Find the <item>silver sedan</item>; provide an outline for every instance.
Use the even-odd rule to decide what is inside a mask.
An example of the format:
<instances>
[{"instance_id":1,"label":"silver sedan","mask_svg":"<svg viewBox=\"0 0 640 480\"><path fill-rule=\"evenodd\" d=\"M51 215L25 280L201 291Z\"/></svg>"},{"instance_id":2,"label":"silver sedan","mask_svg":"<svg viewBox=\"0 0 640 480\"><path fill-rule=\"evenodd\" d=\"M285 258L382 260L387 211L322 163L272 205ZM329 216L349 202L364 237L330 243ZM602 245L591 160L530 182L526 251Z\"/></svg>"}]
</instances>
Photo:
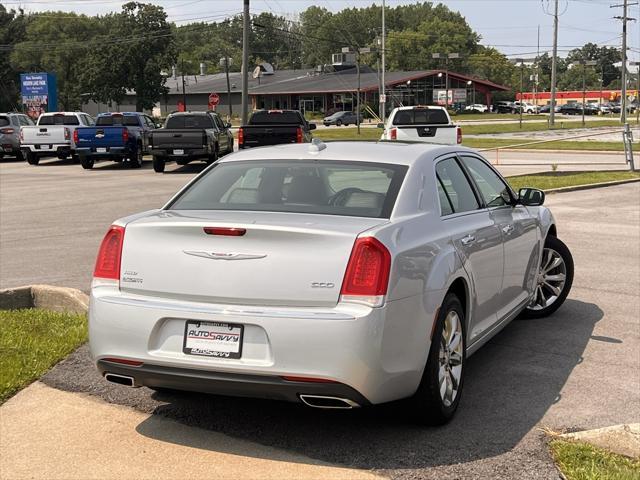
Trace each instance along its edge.
<instances>
[{"instance_id":1,"label":"silver sedan","mask_svg":"<svg viewBox=\"0 0 640 480\"><path fill-rule=\"evenodd\" d=\"M319 408L351 408L405 399L418 423L441 424L452 418L460 401L467 358L517 316L540 317L552 314L564 301L572 285L573 263L569 249L558 239L554 217L543 205L544 193L535 189L514 190L476 151L457 146L347 142L324 144L316 140L312 143L247 150L228 156L206 169L161 208L117 220L108 231L99 250L91 292L90 325L91 350L99 370L108 381L132 387L144 386L297 401Z\"/></svg>"}]
</instances>

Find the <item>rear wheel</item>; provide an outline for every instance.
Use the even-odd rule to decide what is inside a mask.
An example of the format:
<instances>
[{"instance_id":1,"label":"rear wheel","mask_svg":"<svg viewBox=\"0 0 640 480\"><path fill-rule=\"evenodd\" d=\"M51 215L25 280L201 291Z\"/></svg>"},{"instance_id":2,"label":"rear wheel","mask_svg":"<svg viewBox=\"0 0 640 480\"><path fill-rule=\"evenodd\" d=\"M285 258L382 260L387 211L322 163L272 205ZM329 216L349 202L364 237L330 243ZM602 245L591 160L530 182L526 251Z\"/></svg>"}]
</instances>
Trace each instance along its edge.
<instances>
[{"instance_id":1,"label":"rear wheel","mask_svg":"<svg viewBox=\"0 0 640 480\"><path fill-rule=\"evenodd\" d=\"M153 168L156 173L160 173L164 172L165 168L165 160L161 157L153 155Z\"/></svg>"},{"instance_id":2,"label":"rear wheel","mask_svg":"<svg viewBox=\"0 0 640 480\"><path fill-rule=\"evenodd\" d=\"M141 168L143 164L143 155L142 146L138 145L135 151L129 157L129 164L130 168Z\"/></svg>"},{"instance_id":3,"label":"rear wheel","mask_svg":"<svg viewBox=\"0 0 640 480\"><path fill-rule=\"evenodd\" d=\"M464 376L464 366L466 358L465 315L460 301L455 294L449 293L445 298L439 312L433 332L432 340L426 365L421 382L415 394L409 400L411 415L417 422L430 425L443 425L452 419L458 406L462 391Z\"/></svg>"},{"instance_id":4,"label":"rear wheel","mask_svg":"<svg viewBox=\"0 0 640 480\"><path fill-rule=\"evenodd\" d=\"M94 165L94 160L91 158L85 155L81 155L80 158L80 162L84 170L85 169L92 169Z\"/></svg>"},{"instance_id":5,"label":"rear wheel","mask_svg":"<svg viewBox=\"0 0 640 480\"><path fill-rule=\"evenodd\" d=\"M39 161L39 157L32 152L30 151L26 153L26 159L29 165L38 165Z\"/></svg>"},{"instance_id":6,"label":"rear wheel","mask_svg":"<svg viewBox=\"0 0 640 480\"><path fill-rule=\"evenodd\" d=\"M17 151L15 156L18 161L24 161L25 159L24 155L23 155L22 151ZM0 157L1 158L2 158L1 154Z\"/></svg>"},{"instance_id":7,"label":"rear wheel","mask_svg":"<svg viewBox=\"0 0 640 480\"><path fill-rule=\"evenodd\" d=\"M525 318L540 318L548 316L555 312L564 302L571 288L574 274L574 265L571 253L567 246L555 236L549 235L546 239L536 281L534 295L530 303L520 315Z\"/></svg>"},{"instance_id":8,"label":"rear wheel","mask_svg":"<svg viewBox=\"0 0 640 480\"><path fill-rule=\"evenodd\" d=\"M213 153L210 155L208 157L206 161L207 164L209 165L216 162L218 159L218 146L216 143L213 148Z\"/></svg>"}]
</instances>

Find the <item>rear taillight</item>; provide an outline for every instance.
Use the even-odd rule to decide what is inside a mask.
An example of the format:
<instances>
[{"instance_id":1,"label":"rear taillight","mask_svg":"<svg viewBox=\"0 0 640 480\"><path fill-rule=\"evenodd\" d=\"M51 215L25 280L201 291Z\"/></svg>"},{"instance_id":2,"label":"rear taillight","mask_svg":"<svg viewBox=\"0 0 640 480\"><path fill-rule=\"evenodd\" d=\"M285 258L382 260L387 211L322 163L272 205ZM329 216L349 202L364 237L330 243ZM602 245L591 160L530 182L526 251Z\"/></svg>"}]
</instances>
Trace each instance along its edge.
<instances>
[{"instance_id":1,"label":"rear taillight","mask_svg":"<svg viewBox=\"0 0 640 480\"><path fill-rule=\"evenodd\" d=\"M396 128L392 128L390 131L390 139L393 140L397 140L397 130Z\"/></svg>"},{"instance_id":2,"label":"rear taillight","mask_svg":"<svg viewBox=\"0 0 640 480\"><path fill-rule=\"evenodd\" d=\"M117 225L112 225L103 239L98 253L93 276L96 278L119 280L120 276L121 257L122 251L125 228Z\"/></svg>"},{"instance_id":3,"label":"rear taillight","mask_svg":"<svg viewBox=\"0 0 640 480\"><path fill-rule=\"evenodd\" d=\"M77 130L74 130L73 135L73 140L74 144L77 144L79 141L79 134Z\"/></svg>"},{"instance_id":4,"label":"rear taillight","mask_svg":"<svg viewBox=\"0 0 640 480\"><path fill-rule=\"evenodd\" d=\"M129 139L129 133L127 129L128 128L123 128L122 133L122 137L123 143L127 143Z\"/></svg>"},{"instance_id":5,"label":"rear taillight","mask_svg":"<svg viewBox=\"0 0 640 480\"><path fill-rule=\"evenodd\" d=\"M373 237L365 237L356 239L348 264L342 286L340 300L345 302L360 303L375 307L383 305L387 291L391 264L391 257L389 251L380 241Z\"/></svg>"},{"instance_id":6,"label":"rear taillight","mask_svg":"<svg viewBox=\"0 0 640 480\"><path fill-rule=\"evenodd\" d=\"M239 128L238 131L238 144L240 147L243 146L244 140L244 135L243 128Z\"/></svg>"},{"instance_id":7,"label":"rear taillight","mask_svg":"<svg viewBox=\"0 0 640 480\"><path fill-rule=\"evenodd\" d=\"M296 142L298 143L302 143L303 141L303 132L301 127L299 127L297 128L296 137Z\"/></svg>"},{"instance_id":8,"label":"rear taillight","mask_svg":"<svg viewBox=\"0 0 640 480\"><path fill-rule=\"evenodd\" d=\"M15 130L12 128L2 128L1 130L0 128L0 133L3 134L11 134L15 133Z\"/></svg>"},{"instance_id":9,"label":"rear taillight","mask_svg":"<svg viewBox=\"0 0 640 480\"><path fill-rule=\"evenodd\" d=\"M461 144L462 142L462 131L460 126L456 127L457 137L457 144Z\"/></svg>"},{"instance_id":10,"label":"rear taillight","mask_svg":"<svg viewBox=\"0 0 640 480\"><path fill-rule=\"evenodd\" d=\"M70 138L70 131L69 129L65 127L64 130L64 138L65 140L69 140Z\"/></svg>"}]
</instances>

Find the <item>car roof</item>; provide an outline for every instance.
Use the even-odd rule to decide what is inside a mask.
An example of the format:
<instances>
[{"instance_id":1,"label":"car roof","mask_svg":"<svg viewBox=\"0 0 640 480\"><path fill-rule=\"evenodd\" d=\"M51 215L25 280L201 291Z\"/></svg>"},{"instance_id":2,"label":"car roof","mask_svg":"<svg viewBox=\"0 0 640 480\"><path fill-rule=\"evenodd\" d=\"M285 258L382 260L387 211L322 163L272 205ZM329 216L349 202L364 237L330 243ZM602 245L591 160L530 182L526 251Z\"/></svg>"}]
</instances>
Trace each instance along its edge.
<instances>
[{"instance_id":1,"label":"car roof","mask_svg":"<svg viewBox=\"0 0 640 480\"><path fill-rule=\"evenodd\" d=\"M68 112L64 111L58 111L56 112L45 112L40 115L44 116L48 116L63 115L71 115L82 114L85 112L76 111L72 111Z\"/></svg>"},{"instance_id":2,"label":"car roof","mask_svg":"<svg viewBox=\"0 0 640 480\"><path fill-rule=\"evenodd\" d=\"M215 114L215 112L194 111L186 111L184 112L173 112L168 115L171 116L175 116L194 115L204 116L206 115Z\"/></svg>"},{"instance_id":3,"label":"car roof","mask_svg":"<svg viewBox=\"0 0 640 480\"><path fill-rule=\"evenodd\" d=\"M140 112L103 112L105 113L100 113L99 112L98 117L110 116L114 115L133 116L140 115L144 115L144 113Z\"/></svg>"},{"instance_id":4,"label":"car roof","mask_svg":"<svg viewBox=\"0 0 640 480\"><path fill-rule=\"evenodd\" d=\"M267 160L291 160L295 159L304 160L332 160L355 161L392 164L411 165L421 159L428 157L434 159L442 155L455 152L475 152L467 147L424 143L420 142L383 142L351 141L339 141L335 142L319 143L327 147L319 150L311 143L291 144L245 149L224 157L219 163L238 161Z\"/></svg>"},{"instance_id":5,"label":"car roof","mask_svg":"<svg viewBox=\"0 0 640 480\"><path fill-rule=\"evenodd\" d=\"M444 110L444 107L436 105L416 105L414 106L409 106L397 107L394 109L399 111L403 110L426 109L437 109Z\"/></svg>"}]
</instances>

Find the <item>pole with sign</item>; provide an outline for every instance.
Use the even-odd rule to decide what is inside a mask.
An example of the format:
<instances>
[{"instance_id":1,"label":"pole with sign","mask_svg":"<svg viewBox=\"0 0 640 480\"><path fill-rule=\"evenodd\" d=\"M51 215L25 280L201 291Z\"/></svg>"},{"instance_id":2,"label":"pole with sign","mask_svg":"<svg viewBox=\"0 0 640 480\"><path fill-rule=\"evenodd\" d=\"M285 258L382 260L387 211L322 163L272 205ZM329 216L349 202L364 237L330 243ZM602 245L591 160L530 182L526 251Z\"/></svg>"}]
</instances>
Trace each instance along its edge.
<instances>
[{"instance_id":1,"label":"pole with sign","mask_svg":"<svg viewBox=\"0 0 640 480\"><path fill-rule=\"evenodd\" d=\"M220 101L220 96L216 93L210 93L208 97L208 109L211 110L215 110Z\"/></svg>"}]
</instances>

